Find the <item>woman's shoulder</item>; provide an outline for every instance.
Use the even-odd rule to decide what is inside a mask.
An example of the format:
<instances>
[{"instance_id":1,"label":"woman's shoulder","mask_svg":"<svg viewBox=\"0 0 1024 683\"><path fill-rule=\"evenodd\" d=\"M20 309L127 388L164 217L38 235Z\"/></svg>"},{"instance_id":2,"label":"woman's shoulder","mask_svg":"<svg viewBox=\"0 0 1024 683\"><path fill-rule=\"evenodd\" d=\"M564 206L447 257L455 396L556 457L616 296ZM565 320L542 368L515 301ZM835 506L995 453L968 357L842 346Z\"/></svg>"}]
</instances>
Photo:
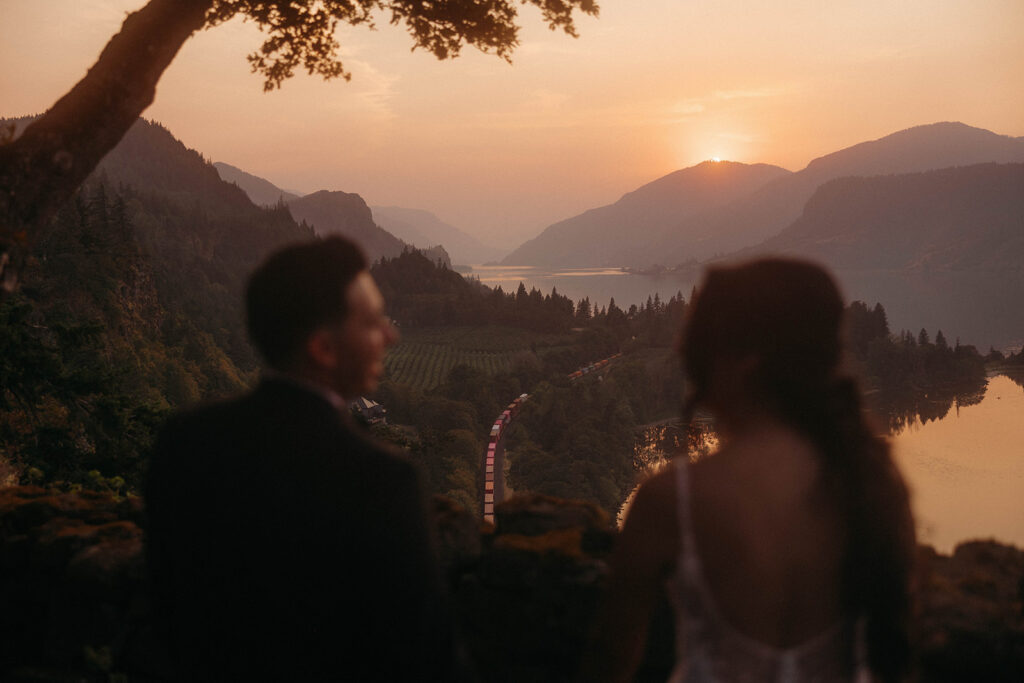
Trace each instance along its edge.
<instances>
[{"instance_id":1,"label":"woman's shoulder","mask_svg":"<svg viewBox=\"0 0 1024 683\"><path fill-rule=\"evenodd\" d=\"M820 467L820 459L815 446L808 438L786 425L771 425L724 444L713 456L701 459L691 466L690 473L693 488L703 498L715 499L749 495L751 485L760 490L768 485L789 488L793 486L809 486L817 477Z\"/></svg>"},{"instance_id":2,"label":"woman's shoulder","mask_svg":"<svg viewBox=\"0 0 1024 683\"><path fill-rule=\"evenodd\" d=\"M675 466L669 466L654 474L641 484L630 506L623 531L628 539L634 535L645 538L646 542L655 541L651 545L667 550L666 556L673 555L678 535L678 513Z\"/></svg>"}]
</instances>

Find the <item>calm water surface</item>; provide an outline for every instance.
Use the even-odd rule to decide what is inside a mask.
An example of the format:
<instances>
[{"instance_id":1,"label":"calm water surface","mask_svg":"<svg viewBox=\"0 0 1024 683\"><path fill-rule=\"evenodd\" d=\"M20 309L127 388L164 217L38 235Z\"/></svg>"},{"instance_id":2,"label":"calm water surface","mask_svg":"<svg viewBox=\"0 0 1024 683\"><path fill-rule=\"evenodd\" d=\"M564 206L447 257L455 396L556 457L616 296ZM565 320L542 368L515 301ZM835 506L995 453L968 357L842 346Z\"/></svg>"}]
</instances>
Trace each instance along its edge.
<instances>
[{"instance_id":1,"label":"calm water surface","mask_svg":"<svg viewBox=\"0 0 1024 683\"><path fill-rule=\"evenodd\" d=\"M544 294L550 294L553 288L574 301L589 297L591 303L605 307L613 297L617 306L626 310L633 304L640 306L656 294L665 302L680 291L688 301L695 282L674 277L659 277L631 274L616 268L547 269L528 266L475 266L467 276L476 277L483 283L491 287L501 286L506 292L515 291L521 281L527 289L536 288Z\"/></svg>"},{"instance_id":2,"label":"calm water surface","mask_svg":"<svg viewBox=\"0 0 1024 683\"><path fill-rule=\"evenodd\" d=\"M916 420L892 438L896 458L911 488L920 539L947 553L960 541L976 538L992 538L1024 548L1024 387L1004 375L989 377L988 388L981 402L975 405L951 409L943 418L922 423Z\"/></svg>"},{"instance_id":3,"label":"calm water surface","mask_svg":"<svg viewBox=\"0 0 1024 683\"><path fill-rule=\"evenodd\" d=\"M961 541L988 537L1024 548L1024 386L1003 375L989 377L987 388L980 402L967 406L953 405L943 416L923 421L918 417L910 420L897 433L890 436L895 458L909 485L920 540L947 554ZM659 425L646 429L633 454L639 468L653 471L664 465L666 454L679 451L679 430L672 425ZM704 437L705 449L714 447L714 438Z\"/></svg>"}]
</instances>

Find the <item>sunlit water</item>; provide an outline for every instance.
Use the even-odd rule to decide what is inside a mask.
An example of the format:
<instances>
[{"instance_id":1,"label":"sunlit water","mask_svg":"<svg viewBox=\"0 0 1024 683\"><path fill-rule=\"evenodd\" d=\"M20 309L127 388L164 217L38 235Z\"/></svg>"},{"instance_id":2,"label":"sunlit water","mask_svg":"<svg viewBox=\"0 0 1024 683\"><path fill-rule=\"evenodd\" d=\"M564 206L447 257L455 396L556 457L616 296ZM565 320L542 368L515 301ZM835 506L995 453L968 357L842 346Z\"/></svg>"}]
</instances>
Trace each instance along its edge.
<instances>
[{"instance_id":1,"label":"sunlit water","mask_svg":"<svg viewBox=\"0 0 1024 683\"><path fill-rule=\"evenodd\" d=\"M968 406L952 407L943 417L925 422L915 418L890 439L896 460L909 485L920 540L948 554L959 542L987 537L1024 548L1024 387L1004 375L990 377L981 402ZM664 466L666 455L680 451L678 427L663 424L646 429L637 443L634 456L639 469L653 472ZM705 450L714 448L713 437L704 437ZM623 508L626 512L632 496Z\"/></svg>"},{"instance_id":2,"label":"sunlit water","mask_svg":"<svg viewBox=\"0 0 1024 683\"><path fill-rule=\"evenodd\" d=\"M659 277L631 274L617 268L548 269L526 266L473 266L472 272L466 274L491 287L500 287L507 292L515 292L521 281L527 289L536 288L544 294L550 294L553 288L575 302L589 296L592 305L607 306L611 298L615 299L616 305L627 310L631 304L641 305L656 294L665 302L680 291L689 300L694 282L674 277Z\"/></svg>"},{"instance_id":3,"label":"sunlit water","mask_svg":"<svg viewBox=\"0 0 1024 683\"><path fill-rule=\"evenodd\" d=\"M1024 388L1005 376L990 377L985 397L978 404L951 410L945 417L925 423L914 422L892 438L896 458L911 488L920 539L948 553L959 541L976 538L991 538L1024 548Z\"/></svg>"}]
</instances>

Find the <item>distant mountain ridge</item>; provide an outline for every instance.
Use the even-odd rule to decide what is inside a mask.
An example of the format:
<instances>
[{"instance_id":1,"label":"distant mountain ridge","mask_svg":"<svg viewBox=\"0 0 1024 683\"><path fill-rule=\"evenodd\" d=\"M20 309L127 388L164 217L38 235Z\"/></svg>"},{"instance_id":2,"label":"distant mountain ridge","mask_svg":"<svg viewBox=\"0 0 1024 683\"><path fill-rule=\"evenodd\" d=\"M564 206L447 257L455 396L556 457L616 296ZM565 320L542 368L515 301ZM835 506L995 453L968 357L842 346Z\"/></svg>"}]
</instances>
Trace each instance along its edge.
<instances>
[{"instance_id":1,"label":"distant mountain ridge","mask_svg":"<svg viewBox=\"0 0 1024 683\"><path fill-rule=\"evenodd\" d=\"M393 206L375 206L370 208L377 223L383 228L402 239L420 248L440 244L449 252L453 261L458 264L480 264L497 260L504 254L504 250L489 246L458 228L443 221L429 211Z\"/></svg>"},{"instance_id":2,"label":"distant mountain ridge","mask_svg":"<svg viewBox=\"0 0 1024 683\"><path fill-rule=\"evenodd\" d=\"M375 223L370 209L361 196L354 193L322 190L290 201L287 205L295 219L311 224L318 235L340 234L352 239L361 245L371 260L377 260L381 257L394 257L409 249L409 245L382 228ZM452 261L442 246L419 249L433 261L440 261L450 267Z\"/></svg>"},{"instance_id":3,"label":"distant mountain ridge","mask_svg":"<svg viewBox=\"0 0 1024 683\"><path fill-rule=\"evenodd\" d=\"M156 122L139 119L116 146L104 157L91 177L104 178L113 184L129 185L145 192L165 194L177 198L190 197L204 205L209 211L250 213L257 210L244 191L222 180L214 167L205 160L200 153L187 147L164 126Z\"/></svg>"},{"instance_id":4,"label":"distant mountain ridge","mask_svg":"<svg viewBox=\"0 0 1024 683\"><path fill-rule=\"evenodd\" d=\"M652 224L650 213L670 203L662 197L655 199L650 189L672 178L681 179L710 162L678 171L630 193L614 205L594 209L548 227L538 238L528 241L504 259L503 263L557 267L673 265L694 260L702 260L754 245L781 232L800 216L806 203L822 184L840 177L920 172L987 162L1007 163L1024 161L1024 140L957 123L944 122L914 127L815 159L804 169L796 173L782 172L748 188L739 188L730 200L701 207L699 198L690 202L679 201L678 214L670 226ZM619 225L617 232L608 230L609 216ZM622 232L627 235L632 244L623 244Z\"/></svg>"},{"instance_id":5,"label":"distant mountain ridge","mask_svg":"<svg viewBox=\"0 0 1024 683\"><path fill-rule=\"evenodd\" d=\"M837 277L848 300L883 301L893 329L941 329L966 343L1006 348L1018 346L1024 339L1024 180L1024 163L1004 164L986 163L917 173L836 179L822 185L807 202L802 215L782 232L757 245L721 257L720 262L740 261L769 254L810 259L828 266Z\"/></svg>"},{"instance_id":6,"label":"distant mountain ridge","mask_svg":"<svg viewBox=\"0 0 1024 683\"><path fill-rule=\"evenodd\" d=\"M264 179L246 172L232 165L222 162L214 162L214 166L223 180L236 184L245 191L254 204L271 207L282 201L287 203L302 196L284 190Z\"/></svg>"},{"instance_id":7,"label":"distant mountain ridge","mask_svg":"<svg viewBox=\"0 0 1024 683\"><path fill-rule=\"evenodd\" d=\"M708 161L696 166L676 171L625 194L613 204L593 209L550 226L537 237L525 243L501 261L506 264L560 267L613 266L644 262L647 247L677 227L681 219L715 210L747 195L775 179L789 175L788 170L766 164L748 164Z\"/></svg>"},{"instance_id":8,"label":"distant mountain ridge","mask_svg":"<svg viewBox=\"0 0 1024 683\"><path fill-rule=\"evenodd\" d=\"M882 176L841 178L822 185L808 201L800 218L779 234L754 247L737 252L733 257L745 257L763 253L779 253L811 258L838 269L930 270L1021 270L1024 265L1024 163L1008 164L987 163L919 173Z\"/></svg>"},{"instance_id":9,"label":"distant mountain ridge","mask_svg":"<svg viewBox=\"0 0 1024 683\"><path fill-rule=\"evenodd\" d=\"M439 242L412 244L399 238L375 222L372 213L362 197L354 193L323 190L302 196L285 191L264 178L253 175L224 162L213 164L223 180L241 188L253 203L274 208L280 201L287 205L294 219L310 224L318 235L341 234L355 241L363 247L372 262L384 257L393 258L409 248L417 248L433 261L439 261L450 267L452 258Z\"/></svg>"},{"instance_id":10,"label":"distant mountain ridge","mask_svg":"<svg viewBox=\"0 0 1024 683\"><path fill-rule=\"evenodd\" d=\"M873 176L921 172L988 162L1006 163L1024 161L1024 139L1000 135L960 123L945 122L913 127L870 142L861 143L813 160L805 169L766 185L753 194L717 213L703 217L703 225L697 229L704 234L696 245L683 244L669 239L659 243L648 256L657 255L671 263L706 258L756 244L782 231L800 216L806 203L820 186L833 179L856 176Z\"/></svg>"}]
</instances>

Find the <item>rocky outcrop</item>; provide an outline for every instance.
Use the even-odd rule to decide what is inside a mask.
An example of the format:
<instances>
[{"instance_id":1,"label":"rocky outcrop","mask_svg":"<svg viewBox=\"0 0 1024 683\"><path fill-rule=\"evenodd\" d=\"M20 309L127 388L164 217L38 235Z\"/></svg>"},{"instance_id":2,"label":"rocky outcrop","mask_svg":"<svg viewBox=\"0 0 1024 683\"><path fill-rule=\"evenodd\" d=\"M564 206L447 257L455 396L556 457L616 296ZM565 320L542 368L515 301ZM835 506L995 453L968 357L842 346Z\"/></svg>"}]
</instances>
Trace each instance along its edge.
<instances>
[{"instance_id":1,"label":"rocky outcrop","mask_svg":"<svg viewBox=\"0 0 1024 683\"><path fill-rule=\"evenodd\" d=\"M923 547L919 554L920 582L919 617L920 667L925 681L1024 681L1024 551L992 541L973 541L958 545L951 556L940 555L931 548Z\"/></svg>"},{"instance_id":2,"label":"rocky outcrop","mask_svg":"<svg viewBox=\"0 0 1024 683\"><path fill-rule=\"evenodd\" d=\"M0 679L16 681L163 681L166 660L152 628L143 561L140 500L92 492L58 493L35 487L13 487L0 490ZM433 506L440 551L465 639L483 681L568 681L574 674L603 589L614 533L603 511L590 504L530 494L497 505L495 525L488 524L443 498ZM961 544L950 557L923 546L920 552L919 681L1024 681L1024 552L989 540ZM646 662L637 680L664 681L672 662L671 616L664 605L652 624Z\"/></svg>"},{"instance_id":3,"label":"rocky outcrop","mask_svg":"<svg viewBox=\"0 0 1024 683\"><path fill-rule=\"evenodd\" d=\"M24 681L105 680L116 671L131 670L138 680L147 680L160 670L161 655L148 620L149 615L142 548L141 503L138 498L121 498L98 492L56 493L37 487L13 487L0 490L0 615L0 679Z\"/></svg>"},{"instance_id":4,"label":"rocky outcrop","mask_svg":"<svg viewBox=\"0 0 1024 683\"><path fill-rule=\"evenodd\" d=\"M605 560L613 539L605 513L593 504L528 494L496 506L495 526L485 525L479 562L453 577L453 595L464 635L483 681L502 682L572 680L600 597L607 566Z\"/></svg>"}]
</instances>

